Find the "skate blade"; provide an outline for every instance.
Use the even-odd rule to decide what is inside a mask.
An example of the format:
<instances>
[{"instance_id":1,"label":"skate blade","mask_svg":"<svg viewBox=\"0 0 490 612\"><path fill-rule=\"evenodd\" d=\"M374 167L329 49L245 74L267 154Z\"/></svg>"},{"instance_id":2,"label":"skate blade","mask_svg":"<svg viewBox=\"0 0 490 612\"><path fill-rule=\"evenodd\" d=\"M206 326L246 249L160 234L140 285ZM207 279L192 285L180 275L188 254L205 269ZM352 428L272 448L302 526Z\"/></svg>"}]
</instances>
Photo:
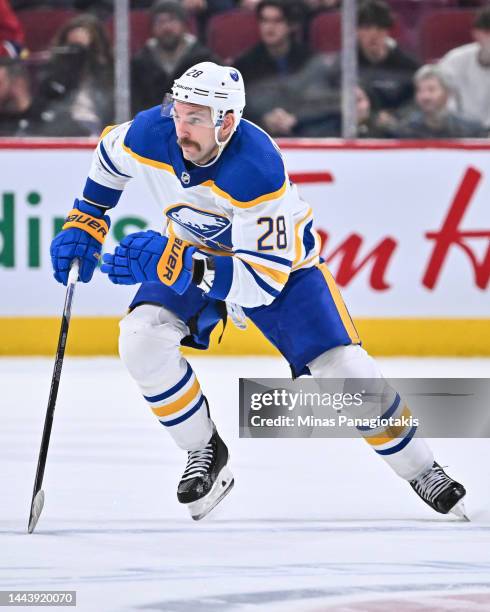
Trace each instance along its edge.
<instances>
[{"instance_id":1,"label":"skate blade","mask_svg":"<svg viewBox=\"0 0 490 612\"><path fill-rule=\"evenodd\" d=\"M28 533L32 534L36 526L42 511L44 504L44 493L41 489L36 495L32 503L30 518L28 528Z\"/></svg>"},{"instance_id":2,"label":"skate blade","mask_svg":"<svg viewBox=\"0 0 490 612\"><path fill-rule=\"evenodd\" d=\"M214 509L219 502L223 500L233 487L234 483L233 475L228 466L224 466L220 472L210 492L204 497L194 502L190 502L187 506L193 520L197 521L202 519Z\"/></svg>"},{"instance_id":3,"label":"skate blade","mask_svg":"<svg viewBox=\"0 0 490 612\"><path fill-rule=\"evenodd\" d=\"M458 517L463 519L466 521L470 522L470 520L466 513L465 507L463 501L459 501L450 511L450 512Z\"/></svg>"}]
</instances>

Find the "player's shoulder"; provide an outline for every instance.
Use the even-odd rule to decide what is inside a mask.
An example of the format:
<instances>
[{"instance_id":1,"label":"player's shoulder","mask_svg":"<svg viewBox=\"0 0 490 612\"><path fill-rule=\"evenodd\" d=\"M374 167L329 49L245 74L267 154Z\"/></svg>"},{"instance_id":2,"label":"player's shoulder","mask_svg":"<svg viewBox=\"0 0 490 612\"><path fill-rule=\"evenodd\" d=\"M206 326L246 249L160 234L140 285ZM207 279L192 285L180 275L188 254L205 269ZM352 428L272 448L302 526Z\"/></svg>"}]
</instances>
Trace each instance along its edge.
<instances>
[{"instance_id":1,"label":"player's shoulder","mask_svg":"<svg viewBox=\"0 0 490 612\"><path fill-rule=\"evenodd\" d=\"M170 163L167 144L175 131L174 125L172 120L161 116L161 106L156 106L136 114L129 128L124 139L124 147L128 152L145 160L167 163Z\"/></svg>"},{"instance_id":2,"label":"player's shoulder","mask_svg":"<svg viewBox=\"0 0 490 612\"><path fill-rule=\"evenodd\" d=\"M286 171L281 154L277 146L266 133L254 124L246 120L242 120L236 134L231 141L224 153L220 169L215 179L215 183L219 190L225 193L234 204L251 206L270 199L274 199L281 196L285 189L286 181Z\"/></svg>"}]
</instances>

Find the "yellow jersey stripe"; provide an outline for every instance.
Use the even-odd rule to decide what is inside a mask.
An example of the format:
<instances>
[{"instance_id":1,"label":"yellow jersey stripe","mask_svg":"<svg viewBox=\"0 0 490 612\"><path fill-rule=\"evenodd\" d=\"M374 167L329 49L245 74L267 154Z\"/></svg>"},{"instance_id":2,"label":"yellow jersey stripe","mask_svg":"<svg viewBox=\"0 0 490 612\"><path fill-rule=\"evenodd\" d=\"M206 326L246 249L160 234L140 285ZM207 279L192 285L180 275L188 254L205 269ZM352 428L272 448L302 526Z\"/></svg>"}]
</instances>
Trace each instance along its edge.
<instances>
[{"instance_id":1,"label":"yellow jersey stripe","mask_svg":"<svg viewBox=\"0 0 490 612\"><path fill-rule=\"evenodd\" d=\"M386 428L384 433L382 434L370 437L365 437L366 442L373 446L377 446L385 444L399 437L407 427L406 425L401 425L397 426L390 426ZM400 418L406 418L408 419L411 415L411 410L406 406Z\"/></svg>"},{"instance_id":2,"label":"yellow jersey stripe","mask_svg":"<svg viewBox=\"0 0 490 612\"><path fill-rule=\"evenodd\" d=\"M249 201L238 201L229 194L218 187L213 181L210 180L200 184L203 186L210 187L213 192L226 199L232 204L240 208L250 208L267 201L278 199L283 196L286 190L286 182L285 180L281 188L275 191L258 197Z\"/></svg>"},{"instance_id":3,"label":"yellow jersey stripe","mask_svg":"<svg viewBox=\"0 0 490 612\"><path fill-rule=\"evenodd\" d=\"M353 343L360 343L360 338L354 325L334 279L327 267L325 263L323 263L317 266L322 273L325 279L331 294L347 333Z\"/></svg>"},{"instance_id":4,"label":"yellow jersey stripe","mask_svg":"<svg viewBox=\"0 0 490 612\"><path fill-rule=\"evenodd\" d=\"M104 128L99 137L99 142L111 131L115 128L118 127L118 124L114 124L116 125L109 125Z\"/></svg>"},{"instance_id":5,"label":"yellow jersey stripe","mask_svg":"<svg viewBox=\"0 0 490 612\"><path fill-rule=\"evenodd\" d=\"M292 271L294 271L307 267L309 263L315 262L316 265L319 261L319 257L318 253L317 253L302 262L298 265L293 268Z\"/></svg>"},{"instance_id":6,"label":"yellow jersey stripe","mask_svg":"<svg viewBox=\"0 0 490 612\"><path fill-rule=\"evenodd\" d=\"M243 260L255 270L269 277L281 285L284 285L287 281L290 276L286 273L273 269L267 267L245 259L244 257ZM243 259L239 256L237 256L238 259Z\"/></svg>"},{"instance_id":7,"label":"yellow jersey stripe","mask_svg":"<svg viewBox=\"0 0 490 612\"><path fill-rule=\"evenodd\" d=\"M174 175L176 174L172 166L163 162L159 162L155 160L141 156L133 151L128 147L124 144L122 144L124 151L130 155L139 162L152 167L165 170Z\"/></svg>"},{"instance_id":8,"label":"yellow jersey stripe","mask_svg":"<svg viewBox=\"0 0 490 612\"><path fill-rule=\"evenodd\" d=\"M309 207L306 215L295 224L295 258L292 265L293 268L298 263L301 258L302 252L302 244L300 234L300 228L303 223L312 215L312 209L313 208Z\"/></svg>"},{"instance_id":9,"label":"yellow jersey stripe","mask_svg":"<svg viewBox=\"0 0 490 612\"><path fill-rule=\"evenodd\" d=\"M175 413L183 409L195 399L200 392L200 386L197 377L188 391L183 394L180 398L172 402L161 407L151 408L154 414L159 417L164 417Z\"/></svg>"}]
</instances>

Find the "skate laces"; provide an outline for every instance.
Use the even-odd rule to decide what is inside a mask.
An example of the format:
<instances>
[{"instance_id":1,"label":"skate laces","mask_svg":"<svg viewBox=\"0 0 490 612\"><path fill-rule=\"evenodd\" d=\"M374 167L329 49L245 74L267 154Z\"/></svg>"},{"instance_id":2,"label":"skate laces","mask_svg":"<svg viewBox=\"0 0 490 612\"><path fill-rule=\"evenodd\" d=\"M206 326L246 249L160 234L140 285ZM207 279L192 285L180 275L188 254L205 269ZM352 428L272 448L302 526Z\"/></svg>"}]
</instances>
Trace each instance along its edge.
<instances>
[{"instance_id":1,"label":"skate laces","mask_svg":"<svg viewBox=\"0 0 490 612\"><path fill-rule=\"evenodd\" d=\"M213 443L209 442L207 446L203 449L188 452L188 461L181 480L188 480L208 473L214 457L214 452Z\"/></svg>"},{"instance_id":2,"label":"skate laces","mask_svg":"<svg viewBox=\"0 0 490 612\"><path fill-rule=\"evenodd\" d=\"M413 481L413 485L417 493L418 493L423 497L431 502L433 502L438 495L445 489L446 489L451 480L445 473L440 466L433 466L432 468Z\"/></svg>"}]
</instances>

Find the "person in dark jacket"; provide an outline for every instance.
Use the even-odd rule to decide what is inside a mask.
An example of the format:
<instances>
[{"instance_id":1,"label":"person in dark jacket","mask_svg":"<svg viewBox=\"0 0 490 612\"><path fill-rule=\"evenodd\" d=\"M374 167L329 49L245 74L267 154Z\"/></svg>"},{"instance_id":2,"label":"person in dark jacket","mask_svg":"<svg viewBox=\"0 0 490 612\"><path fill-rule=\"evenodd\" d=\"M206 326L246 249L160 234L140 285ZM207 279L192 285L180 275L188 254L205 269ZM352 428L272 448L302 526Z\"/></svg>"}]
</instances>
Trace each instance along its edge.
<instances>
[{"instance_id":1,"label":"person in dark jacket","mask_svg":"<svg viewBox=\"0 0 490 612\"><path fill-rule=\"evenodd\" d=\"M254 47L235 60L234 65L242 74L245 84L249 85L256 81L275 76L286 76L301 69L312 56L311 51L304 45L295 41L293 34L297 26L297 12L295 4L288 0L262 0L257 5L256 12L259 25L260 42Z\"/></svg>"},{"instance_id":2,"label":"person in dark jacket","mask_svg":"<svg viewBox=\"0 0 490 612\"><path fill-rule=\"evenodd\" d=\"M412 81L413 75L419 66L418 62L401 50L396 41L390 37L389 31L394 26L394 20L389 6L383 0L366 0L359 6L358 21L358 48L359 76L369 87L378 100L381 109L397 110L412 100L414 91Z\"/></svg>"},{"instance_id":3,"label":"person in dark jacket","mask_svg":"<svg viewBox=\"0 0 490 612\"><path fill-rule=\"evenodd\" d=\"M412 102L414 91L412 78L419 66L417 61L400 49L397 43L390 35L390 31L394 24L393 16L389 7L383 0L365 0L359 5L357 34L358 48L358 61L359 77L376 99L379 109L394 114ZM332 80L335 85L340 86L341 71L339 54L332 71Z\"/></svg>"},{"instance_id":4,"label":"person in dark jacket","mask_svg":"<svg viewBox=\"0 0 490 612\"><path fill-rule=\"evenodd\" d=\"M152 6L152 36L146 43L142 50L137 53L132 61L131 70L132 107L134 113L162 102L164 96L169 90L175 78L197 63L208 61L217 61L209 49L202 45L195 36L189 33L187 27L187 14L184 8L179 2L172 0L159 0Z\"/></svg>"},{"instance_id":5,"label":"person in dark jacket","mask_svg":"<svg viewBox=\"0 0 490 612\"><path fill-rule=\"evenodd\" d=\"M254 47L235 60L234 65L242 74L248 95L245 117L255 122L275 136L292 135L298 122L296 108L299 112L304 101L299 85L292 85L296 81L304 81L300 75L314 73L316 82L321 88L327 79L327 66L304 45L296 40L298 17L298 4L288 0L261 0L258 4L256 10L259 26L260 42Z\"/></svg>"}]
</instances>

